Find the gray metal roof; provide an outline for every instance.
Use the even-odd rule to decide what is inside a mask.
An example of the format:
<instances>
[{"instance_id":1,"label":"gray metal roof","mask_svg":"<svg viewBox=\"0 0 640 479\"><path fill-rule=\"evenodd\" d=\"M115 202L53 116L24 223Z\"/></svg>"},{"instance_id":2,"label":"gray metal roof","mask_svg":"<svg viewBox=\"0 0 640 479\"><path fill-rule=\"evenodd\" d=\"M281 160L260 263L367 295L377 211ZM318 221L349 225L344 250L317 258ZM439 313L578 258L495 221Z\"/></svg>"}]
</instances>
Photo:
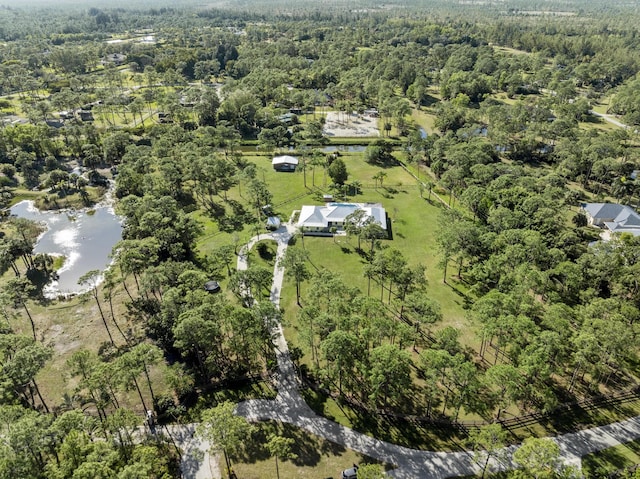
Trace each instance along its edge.
<instances>
[{"instance_id":1,"label":"gray metal roof","mask_svg":"<svg viewBox=\"0 0 640 479\"><path fill-rule=\"evenodd\" d=\"M627 207L623 205L612 203L589 203L584 206L585 211L593 218L609 219L614 219Z\"/></svg>"}]
</instances>

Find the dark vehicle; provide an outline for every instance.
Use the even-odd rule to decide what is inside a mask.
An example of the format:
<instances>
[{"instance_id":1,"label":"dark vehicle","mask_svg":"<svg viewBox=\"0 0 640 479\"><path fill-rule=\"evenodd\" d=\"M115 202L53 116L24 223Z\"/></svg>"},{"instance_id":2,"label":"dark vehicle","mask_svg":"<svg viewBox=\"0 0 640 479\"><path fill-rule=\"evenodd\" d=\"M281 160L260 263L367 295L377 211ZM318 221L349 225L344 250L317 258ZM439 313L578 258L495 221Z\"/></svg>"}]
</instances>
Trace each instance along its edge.
<instances>
[{"instance_id":1,"label":"dark vehicle","mask_svg":"<svg viewBox=\"0 0 640 479\"><path fill-rule=\"evenodd\" d=\"M220 292L221 288L218 282L213 280L205 283L204 287L205 291L209 292L210 293L216 293Z\"/></svg>"}]
</instances>

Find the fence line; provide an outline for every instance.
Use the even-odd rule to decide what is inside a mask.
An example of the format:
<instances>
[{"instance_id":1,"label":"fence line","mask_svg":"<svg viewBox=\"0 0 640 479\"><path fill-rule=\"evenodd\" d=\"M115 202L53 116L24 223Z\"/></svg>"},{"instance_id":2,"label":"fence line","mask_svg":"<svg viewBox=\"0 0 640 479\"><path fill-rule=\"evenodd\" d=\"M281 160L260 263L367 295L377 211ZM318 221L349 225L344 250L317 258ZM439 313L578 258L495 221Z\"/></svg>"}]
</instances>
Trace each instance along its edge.
<instances>
[{"instance_id":1,"label":"fence line","mask_svg":"<svg viewBox=\"0 0 640 479\"><path fill-rule=\"evenodd\" d=\"M327 389L319 386L320 385L305 375L301 378L304 385L315 391L345 402L354 409L391 420L402 420L416 423L451 428L466 433L473 429L477 429L495 422L500 423L506 430L529 426L568 412L579 409L590 411L598 409L604 406L611 406L637 400L640 396L640 386L636 386L629 390L614 393L610 395L590 398L564 403L557 406L547 413L535 412L496 421L476 420L464 420L458 421L442 416L426 416L413 414L395 413L371 407L357 400L334 393Z\"/></svg>"}]
</instances>

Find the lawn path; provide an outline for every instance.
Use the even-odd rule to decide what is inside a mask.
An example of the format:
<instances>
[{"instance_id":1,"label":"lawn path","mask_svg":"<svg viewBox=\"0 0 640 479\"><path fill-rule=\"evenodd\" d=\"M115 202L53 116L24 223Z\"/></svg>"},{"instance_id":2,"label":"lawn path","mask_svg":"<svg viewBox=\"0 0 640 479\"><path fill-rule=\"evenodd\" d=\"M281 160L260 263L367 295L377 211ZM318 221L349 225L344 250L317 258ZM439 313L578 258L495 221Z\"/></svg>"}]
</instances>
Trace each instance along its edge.
<instances>
[{"instance_id":1,"label":"lawn path","mask_svg":"<svg viewBox=\"0 0 640 479\"><path fill-rule=\"evenodd\" d=\"M593 110L589 110L589 113L595 116L603 119L607 122L624 129L629 129L630 127L620 121L613 115L600 113Z\"/></svg>"}]
</instances>

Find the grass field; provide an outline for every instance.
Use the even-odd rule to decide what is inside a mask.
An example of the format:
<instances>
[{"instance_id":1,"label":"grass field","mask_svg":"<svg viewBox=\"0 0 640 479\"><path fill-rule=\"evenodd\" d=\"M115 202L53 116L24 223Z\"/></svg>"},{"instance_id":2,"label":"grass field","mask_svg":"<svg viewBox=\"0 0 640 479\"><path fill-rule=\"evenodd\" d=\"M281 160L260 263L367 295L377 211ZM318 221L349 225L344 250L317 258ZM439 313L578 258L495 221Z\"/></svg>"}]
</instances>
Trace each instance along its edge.
<instances>
[{"instance_id":1,"label":"grass field","mask_svg":"<svg viewBox=\"0 0 640 479\"><path fill-rule=\"evenodd\" d=\"M443 206L434 199L430 201L421 198L416 180L399 166L384 168L363 162L362 153L344 153L342 157L349 173L349 181L358 180L363 185L360 194L350 197L348 201L382 203L392 221L393 240L382 242L386 246L400 250L411 266L420 263L426 266L429 295L440 303L445 319L441 326L450 325L462 330L462 342L475 348L475 337L465 318L465 287L450 280L444 285L436 245L437 223ZM247 159L258 166L258 176L266 181L273 194L273 204L276 213L285 220L304 204L319 204L318 196L329 191L326 185L329 181L321 167L316 167L315 173L307 171L307 188L304 187L304 173L299 171L292 173L279 173L270 168L270 156L246 155ZM366 293L367 283L363 275L364 259L356 253L357 240L340 236L335 238L305 237L304 244L311 254L311 270L325 268L339 273L347 284L356 286ZM236 232L220 232L214 222L201 212L196 215L203 225L205 232L199 244L201 251L206 254L221 244L230 243L244 244L248 239L264 229L247 226ZM285 322L290 325L295 325L296 309L294 288L291 282L285 281L282 304L285 309ZM243 186L233 188L229 193L229 198L244 202L240 194ZM372 177L382 170L386 175L381 188ZM293 343L297 343L295 332L291 327L287 329ZM371 294L376 294L375 284ZM302 285L303 294L307 285Z\"/></svg>"},{"instance_id":2,"label":"grass field","mask_svg":"<svg viewBox=\"0 0 640 479\"><path fill-rule=\"evenodd\" d=\"M523 50L520 50L508 47L492 45L495 51L507 53L514 55L531 55L531 53Z\"/></svg>"},{"instance_id":3,"label":"grass field","mask_svg":"<svg viewBox=\"0 0 640 479\"><path fill-rule=\"evenodd\" d=\"M96 303L90 296L83 295L65 300L49 301L41 303L31 301L28 306L36 324L37 337L46 345L53 349L53 357L37 375L36 380L43 395L47 400L48 406L55 408L67 403L66 397L72 397L77 380L70 375L66 363L73 353L83 349L97 352L101 346L109 341L105 328L100 317ZM123 330L136 326L124 320L124 293L121 289L114 297L114 311L119 324ZM12 328L16 333L31 336L31 328L24 312L18 311L12 322ZM153 368L151 374L155 387L156 394L165 394L167 390L163 376L164 364ZM120 395L121 405L143 413L136 393L131 391ZM108 318L108 323L116 344L123 345L124 341L117 331L113 322ZM143 387L143 394L147 403L151 404L150 392ZM104 301L102 305L104 312L109 315L108 305ZM10 273L1 278L4 282Z\"/></svg>"},{"instance_id":4,"label":"grass field","mask_svg":"<svg viewBox=\"0 0 640 479\"><path fill-rule=\"evenodd\" d=\"M436 118L434 114L430 113L423 109L419 110L412 110L412 118L418 126L422 127L429 135L439 132L435 127L435 122Z\"/></svg>"},{"instance_id":5,"label":"grass field","mask_svg":"<svg viewBox=\"0 0 640 479\"><path fill-rule=\"evenodd\" d=\"M353 177L361 180L363 184L362 193L354 197L349 197L350 201L382 203L392 221L393 240L382 242L386 246L400 250L410 265L421 264L425 265L428 284L427 289L429 295L440 303L445 317L443 325L449 325L461 328L465 325L465 306L464 291L443 283L442 269L438 266L439 258L436 247L437 222L442 208L434 199L430 202L421 198L416 182L406 171L399 167L388 168L384 170L387 174L382 187L374 187L374 181L370 179L379 169L364 162L358 154L344 157L349 171ZM321 237L305 237L304 244L311 256L312 269L323 268L340 273L347 284L356 286L365 293L367 289L367 282L363 274L364 259L356 253L357 241L341 235L333 239ZM472 334L465 338L469 343L473 343ZM375 286L371 293L375 294ZM285 285L285 297L287 289Z\"/></svg>"},{"instance_id":6,"label":"grass field","mask_svg":"<svg viewBox=\"0 0 640 479\"><path fill-rule=\"evenodd\" d=\"M340 477L341 471L352 466L352 464L370 463L374 461L356 452L320 438L303 430L285 424L279 425L270 422L258 424L252 436L245 444L244 451L233 460L233 470L240 479L292 479L296 478L311 479ZM269 453L265 446L268 441L269 434L273 434L294 439L292 451L297 457L291 460L278 462L279 475L276 474L276 465L275 460ZM221 460L221 470L224 469L224 460Z\"/></svg>"},{"instance_id":7,"label":"grass field","mask_svg":"<svg viewBox=\"0 0 640 479\"><path fill-rule=\"evenodd\" d=\"M395 248L402 252L409 265L423 264L426 268L427 290L430 297L438 301L442 308L444 320L433 329L452 326L460 330L463 345L476 349L478 345L473 326L468 324L465 309L468 303L465 288L451 279L444 285L436 244L437 225L443 206L434 199L430 202L420 197L416 181L400 166L385 169L387 177L382 188L371 185L363 188L362 193L348 200L360 202L379 202L385 207L392 222L393 239L382 241L383 246ZM430 431L426 428L413 428L405 424L391 424L360 416L352 410L336 403L333 399L307 391L307 400L318 411L340 423L394 442L419 447L452 448L451 437L441 431ZM307 236L290 247L306 249L310 255L310 271L329 270L338 273L346 285L358 287L363 294L367 294L367 281L362 272L367 260L359 254L357 248L357 239L345 236L327 237L317 237ZM296 302L294 282L285 279L281 300L285 315L285 334L290 345L305 348L300 340L297 318L299 308ZM363 161L357 154L345 158L348 168L354 177L363 181L378 169ZM381 288L372 280L371 295L379 298ZM302 304L309 287L308 283L302 283ZM311 365L310 351L307 352L301 363ZM363 244L363 249L369 248Z\"/></svg>"}]
</instances>

